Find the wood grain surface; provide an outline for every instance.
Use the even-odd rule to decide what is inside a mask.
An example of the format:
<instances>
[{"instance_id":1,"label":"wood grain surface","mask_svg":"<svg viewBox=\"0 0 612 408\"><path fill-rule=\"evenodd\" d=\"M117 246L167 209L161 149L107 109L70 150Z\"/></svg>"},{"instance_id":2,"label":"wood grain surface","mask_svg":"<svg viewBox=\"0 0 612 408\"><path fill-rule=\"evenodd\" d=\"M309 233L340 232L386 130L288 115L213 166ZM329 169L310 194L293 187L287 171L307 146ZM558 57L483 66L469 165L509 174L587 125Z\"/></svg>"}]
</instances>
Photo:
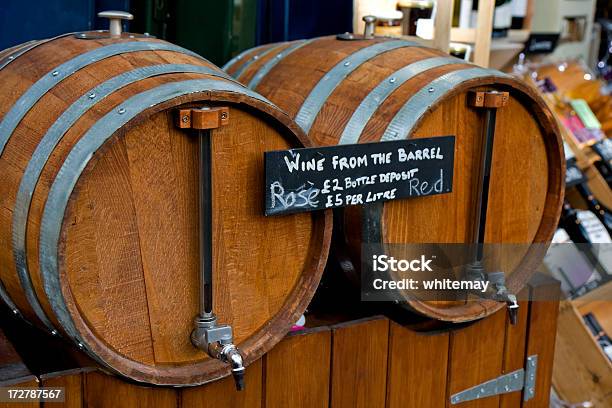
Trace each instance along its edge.
<instances>
[{"instance_id":1,"label":"wood grain surface","mask_svg":"<svg viewBox=\"0 0 612 408\"><path fill-rule=\"evenodd\" d=\"M63 406L105 406L219 407L341 407L346 406L391 407L510 407L531 406L544 407L550 391L550 377L552 364L550 322L556 319L556 308L548 307L556 303L553 299L539 304L547 309L538 308L537 302L521 301L517 325L512 326L503 310L475 323L431 327L415 325L402 325L379 315L346 321L329 326L320 324L323 320L310 315L308 320L314 326L288 335L267 354L247 368L245 391L235 391L232 378L227 378L200 386L179 388L146 386L107 375L87 367L61 371L49 366L45 369L37 366L41 361L34 362L33 370L41 373L39 386L66 387L67 399ZM525 366L525 357L534 353L538 355L538 368L534 402L523 403L521 390L450 406L450 395ZM553 294L556 285L540 280L531 283L532 292L544 297ZM563 366L570 371L578 383L583 380L568 366ZM604 387L608 378L600 377L599 386ZM35 336L32 344L46 344ZM26 348L24 357L34 350ZM18 334L10 340L22 338Z\"/></svg>"},{"instance_id":2,"label":"wood grain surface","mask_svg":"<svg viewBox=\"0 0 612 408\"><path fill-rule=\"evenodd\" d=\"M378 319L354 324L342 324L332 327L331 398L331 407L372 407L385 407L386 390L387 386L387 357L388 353L389 321L385 319Z\"/></svg>"},{"instance_id":3,"label":"wood grain surface","mask_svg":"<svg viewBox=\"0 0 612 408\"><path fill-rule=\"evenodd\" d=\"M329 406L330 381L331 335L329 330L306 334L298 334L288 337L264 357L264 404L265 408L301 407L316 408Z\"/></svg>"},{"instance_id":4,"label":"wood grain surface","mask_svg":"<svg viewBox=\"0 0 612 408\"><path fill-rule=\"evenodd\" d=\"M485 123L485 113L468 105L468 93L473 90L510 92L510 100L507 106L498 109L485 239L487 243L508 243L525 245L505 260L508 285L515 293L521 290L540 264L543 256L542 248L528 248L528 244L535 243L546 246L555 230L560 212L564 181L564 161L557 124L543 100L528 86L518 79L485 76L462 84L451 90L417 119L410 137L416 138L455 135L456 139L453 191L449 194L390 201L385 203L381 221L384 243L470 243L474 241L475 209ZM331 80L326 75L346 58L350 65L350 55L371 45L390 40L381 37L371 40L341 41L331 36L314 40L278 60L255 89L285 110L291 117L296 117L303 103L320 81ZM403 67L425 59L446 55L438 50L419 47L402 47L377 55L358 66L342 80L328 97L315 117L308 134L314 144L322 146L338 144L344 128L359 105L377 86ZM378 142L390 122L406 103L433 80L443 75L473 67L458 59L457 62L433 68L416 75L397 87L378 107L359 136L358 143ZM452 303L414 299L405 293L409 309L437 319L457 322L468 321L487 316L500 309L502 304L482 300ZM343 212L343 233L335 244L350 253L353 264L348 273L359 272L361 242L368 242L361 229L362 214L359 210L348 209ZM246 84L262 64L254 62L236 78ZM239 66L229 71L236 76Z\"/></svg>"},{"instance_id":5,"label":"wood grain surface","mask_svg":"<svg viewBox=\"0 0 612 408\"><path fill-rule=\"evenodd\" d=\"M179 107L224 106L230 109L229 125L212 130L214 308L221 324L229 324L248 365L279 341L304 311L318 284L326 260L331 232L331 213L318 213L266 218L263 214L263 152L311 144L290 117L274 106L241 93L203 89L145 109L112 136L95 152L77 182L65 211L58 253L58 264L61 294L86 350L116 372L136 380L158 384L198 384L229 375L229 366L210 359L191 344L190 337L199 302L198 157L197 131L175 127L175 113ZM24 293L15 268L12 245L12 218L18 186L34 151L56 119L79 98L108 79L140 67L164 64L189 64L218 69L201 59L176 51L138 51L96 61L68 76L40 98L12 133L0 158L0 171L5 179L0 188L0 278L25 318L40 325ZM227 80L199 73L176 73L155 76L129 84L99 101L68 129L50 155L35 186L27 218L26 253L28 270L37 299L57 330L64 332L45 290L40 262L40 227L49 192L69 153L95 123L132 96L166 84L193 79ZM156 39L81 40L69 35L49 42L27 52L0 71L0 80L7 85L0 97L0 118L41 77L66 61L99 47L126 41L152 41Z\"/></svg>"}]
</instances>

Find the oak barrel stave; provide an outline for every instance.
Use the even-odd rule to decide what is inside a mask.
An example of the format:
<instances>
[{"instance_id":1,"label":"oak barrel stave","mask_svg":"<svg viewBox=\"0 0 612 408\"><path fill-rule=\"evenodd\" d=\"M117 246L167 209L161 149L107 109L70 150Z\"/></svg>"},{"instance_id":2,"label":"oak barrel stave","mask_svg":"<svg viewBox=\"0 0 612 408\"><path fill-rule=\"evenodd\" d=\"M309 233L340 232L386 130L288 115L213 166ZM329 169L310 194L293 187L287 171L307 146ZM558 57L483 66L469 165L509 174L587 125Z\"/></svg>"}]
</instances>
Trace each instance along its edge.
<instances>
[{"instance_id":1,"label":"oak barrel stave","mask_svg":"<svg viewBox=\"0 0 612 408\"><path fill-rule=\"evenodd\" d=\"M497 71L483 69L451 57L439 51L401 40L378 37L372 40L342 41L333 36L309 40L302 46L288 52L278 45L277 58L267 64L254 59L256 52L246 51L252 62L244 68L241 61L235 62L228 72L284 109L308 134L314 144L319 146L450 135L457 135L453 194L387 202L379 209L369 207L367 217L380 220L381 229L373 235L362 229L362 208L345 208L337 245L339 252L347 251L354 264L346 270L350 274L358 274L361 243L366 242L399 243L464 243L473 241L474 207L483 133L484 114L468 106L468 92L476 90L510 92L509 105L497 111L496 138L485 242L530 245L523 256L509 262L510 275L506 284L513 293L518 293L538 267L557 224L564 187L562 146L556 122L537 93L519 80ZM432 318L456 322L467 321L487 316L503 307L502 303L484 300L461 302L435 302L407 299L406 306Z\"/></svg>"},{"instance_id":2,"label":"oak barrel stave","mask_svg":"<svg viewBox=\"0 0 612 408\"><path fill-rule=\"evenodd\" d=\"M226 74L197 55L164 42L145 37L83 40L67 35L37 45L13 59L0 70L0 78L7 85L0 98L0 173L4 176L0 193L0 280L6 290L6 299L25 319L74 341L107 369L138 381L170 385L189 385L207 382L229 374L229 368L193 347L189 338L198 309L197 132L175 127L177 107L229 106L231 120L227 126L212 130L213 168L214 306L220 321L232 325L236 342L248 365L277 343L305 309L316 288L325 263L331 231L331 214L308 214L272 219L263 217L263 182L257 183L263 171L263 151L302 146L309 143L295 123L268 101L228 78ZM268 238L276 235L282 244Z\"/></svg>"}]
</instances>

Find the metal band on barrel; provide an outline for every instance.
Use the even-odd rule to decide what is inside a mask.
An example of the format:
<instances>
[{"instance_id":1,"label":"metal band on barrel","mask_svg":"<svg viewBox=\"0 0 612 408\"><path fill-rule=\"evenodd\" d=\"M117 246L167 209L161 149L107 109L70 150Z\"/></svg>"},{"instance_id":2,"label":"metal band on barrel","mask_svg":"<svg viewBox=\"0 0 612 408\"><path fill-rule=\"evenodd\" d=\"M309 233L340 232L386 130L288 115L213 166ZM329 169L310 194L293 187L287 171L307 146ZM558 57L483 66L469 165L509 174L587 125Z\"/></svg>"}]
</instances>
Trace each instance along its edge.
<instances>
[{"instance_id":1,"label":"metal band on barrel","mask_svg":"<svg viewBox=\"0 0 612 408\"><path fill-rule=\"evenodd\" d=\"M293 52L302 47L312 42L314 39L309 40L304 40L298 41L293 44L280 52L273 58L265 63L257 72L248 85L249 88L254 89L258 86L262 79L284 58Z\"/></svg>"},{"instance_id":2,"label":"metal band on barrel","mask_svg":"<svg viewBox=\"0 0 612 408\"><path fill-rule=\"evenodd\" d=\"M15 47L9 55L1 60L0 61L0 70L2 69L22 55L35 48L39 46L54 40L64 37L70 36L76 34L73 32L69 33L65 33L58 36L46 39L30 41Z\"/></svg>"},{"instance_id":3,"label":"metal band on barrel","mask_svg":"<svg viewBox=\"0 0 612 408\"><path fill-rule=\"evenodd\" d=\"M347 76L364 63L373 58L381 54L398 48L409 47L423 47L420 44L401 40L395 40L377 43L361 49L342 60L327 73L323 77L315 86L303 103L295 119L304 131L308 133L313 123L325 102L334 90Z\"/></svg>"},{"instance_id":4,"label":"metal band on barrel","mask_svg":"<svg viewBox=\"0 0 612 408\"><path fill-rule=\"evenodd\" d=\"M27 218L33 194L43 169L56 146L71 127L84 113L111 94L133 83L155 76L174 73L197 73L230 79L228 75L221 71L209 67L184 64L164 64L138 68L112 78L87 92L71 105L54 123L48 130L36 148L23 174L17 194L13 214L12 242L14 258L17 272L26 297L40 320L53 332L55 329L42 308L40 304L32 283L27 264L26 247Z\"/></svg>"},{"instance_id":5,"label":"metal band on barrel","mask_svg":"<svg viewBox=\"0 0 612 408\"><path fill-rule=\"evenodd\" d=\"M451 72L443 75L426 85L418 92L413 95L396 114L386 129L380 141L399 140L409 138L417 123L424 113L436 104L445 95L459 85L467 81L483 77L509 78L509 75L493 70L481 68L471 68Z\"/></svg>"},{"instance_id":6,"label":"metal band on barrel","mask_svg":"<svg viewBox=\"0 0 612 408\"><path fill-rule=\"evenodd\" d=\"M233 82L205 79L199 79L165 84L133 96L95 123L73 147L59 171L50 189L44 209L40 231L40 264L44 288L56 316L67 333L93 357L100 361L89 349L79 334L69 313L62 293L58 266L58 248L65 210L73 190L81 174L97 150L119 129L145 110L165 102L185 95L210 91L227 91L248 96L274 106L268 100Z\"/></svg>"},{"instance_id":7,"label":"metal band on barrel","mask_svg":"<svg viewBox=\"0 0 612 408\"><path fill-rule=\"evenodd\" d=\"M171 44L154 42L124 42L101 47L80 55L62 64L42 77L34 84L21 96L4 117L0 123L0 156L8 140L15 129L21 120L39 100L43 96L56 85L79 70L91 64L106 58L121 54L142 51L174 51L193 56L202 59L200 56L188 50Z\"/></svg>"},{"instance_id":8,"label":"metal band on barrel","mask_svg":"<svg viewBox=\"0 0 612 408\"><path fill-rule=\"evenodd\" d=\"M22 316L22 314L15 304L12 300L12 299L6 290L6 289L2 281L0 279L0 298L12 311L16 316Z\"/></svg>"},{"instance_id":9,"label":"metal band on barrel","mask_svg":"<svg viewBox=\"0 0 612 408\"><path fill-rule=\"evenodd\" d=\"M430 69L446 65L462 63L464 61L451 57L434 57L417 61L398 70L379 83L361 102L346 125L340 138L338 144L348 144L357 143L363 130L371 118L378 109L392 93L402 85L413 78L417 75Z\"/></svg>"},{"instance_id":10,"label":"metal band on barrel","mask_svg":"<svg viewBox=\"0 0 612 408\"><path fill-rule=\"evenodd\" d=\"M244 71L248 68L259 59L264 57L274 52L279 48L287 44L288 43L282 43L271 47L255 55L248 60L235 71L232 75L232 77L238 80Z\"/></svg>"},{"instance_id":11,"label":"metal band on barrel","mask_svg":"<svg viewBox=\"0 0 612 408\"><path fill-rule=\"evenodd\" d=\"M19 57L32 49L52 40L72 34L62 34L64 35L44 40L34 40L12 47L8 55L0 60L0 71ZM7 292L3 283L0 278L0 298L12 311L15 315L22 316L22 314ZM0 135L0 140L3 138ZM0 153L1 155L2 149L1 148Z\"/></svg>"},{"instance_id":12,"label":"metal band on barrel","mask_svg":"<svg viewBox=\"0 0 612 408\"><path fill-rule=\"evenodd\" d=\"M261 45L257 47L248 49L242 52L233 58L224 65L223 65L221 69L225 71L229 70L231 67L240 61L249 53L254 51L257 52L261 50L266 49L269 47L273 48L276 44L277 43L273 43L271 44L267 44Z\"/></svg>"}]
</instances>

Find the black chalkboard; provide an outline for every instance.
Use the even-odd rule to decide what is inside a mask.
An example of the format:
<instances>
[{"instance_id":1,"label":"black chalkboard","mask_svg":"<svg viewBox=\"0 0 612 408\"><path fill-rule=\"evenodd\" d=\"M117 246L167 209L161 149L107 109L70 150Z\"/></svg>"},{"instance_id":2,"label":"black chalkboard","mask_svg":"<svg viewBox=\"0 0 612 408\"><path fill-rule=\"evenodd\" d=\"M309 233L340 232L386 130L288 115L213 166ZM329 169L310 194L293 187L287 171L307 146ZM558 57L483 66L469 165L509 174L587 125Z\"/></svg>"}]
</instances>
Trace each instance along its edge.
<instances>
[{"instance_id":1,"label":"black chalkboard","mask_svg":"<svg viewBox=\"0 0 612 408\"><path fill-rule=\"evenodd\" d=\"M396 199L448 193L452 191L455 136L440 137L359 144L265 152L265 215L276 215L310 211L354 205L361 205Z\"/></svg>"}]
</instances>

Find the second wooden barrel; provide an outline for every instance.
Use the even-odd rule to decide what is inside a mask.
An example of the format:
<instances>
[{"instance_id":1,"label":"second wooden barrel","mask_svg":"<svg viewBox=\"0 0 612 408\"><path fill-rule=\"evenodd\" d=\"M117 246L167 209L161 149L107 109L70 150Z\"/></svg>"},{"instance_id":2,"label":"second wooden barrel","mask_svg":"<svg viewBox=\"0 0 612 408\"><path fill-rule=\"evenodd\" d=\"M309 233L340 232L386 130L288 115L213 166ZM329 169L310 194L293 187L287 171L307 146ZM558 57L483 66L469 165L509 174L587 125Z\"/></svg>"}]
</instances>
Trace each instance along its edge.
<instances>
[{"instance_id":1,"label":"second wooden barrel","mask_svg":"<svg viewBox=\"0 0 612 408\"><path fill-rule=\"evenodd\" d=\"M452 193L386 202L379 211L351 206L344 212L339 246L348 246L352 262L340 262L350 274L354 274L360 262L359 250L362 243L474 243L480 172L484 148L486 112L471 102L474 92L493 93L508 93L508 99L497 110L484 243L526 245L524 253L512 260L506 285L510 292L517 294L542 262L543 250L555 231L561 207L564 188L564 161L562 145L555 119L536 92L520 80L498 71L478 67L416 43L402 40L378 37L371 39L343 35L267 45L246 51L226 64L224 69L237 79L271 100L293 117L316 146L360 143L452 135L456 136ZM489 315L504 305L488 298L464 302L442 302L414 299L405 294L406 306L432 318L455 322L468 321ZM377 226L374 233L363 225Z\"/></svg>"},{"instance_id":2,"label":"second wooden barrel","mask_svg":"<svg viewBox=\"0 0 612 408\"><path fill-rule=\"evenodd\" d=\"M264 218L263 151L310 145L302 131L272 103L233 80L209 62L187 50L150 37L128 34L113 36L106 32L85 32L24 44L0 54L0 228L0 295L17 315L73 342L108 369L137 381L168 385L191 385L207 382L230 373L230 367L191 344L194 319L202 314L202 291L210 291L206 298L220 325L230 325L235 343L247 366L279 341L303 312L316 289L325 264L331 231L331 214L319 213ZM201 268L208 270L211 280L202 285Z\"/></svg>"}]
</instances>

